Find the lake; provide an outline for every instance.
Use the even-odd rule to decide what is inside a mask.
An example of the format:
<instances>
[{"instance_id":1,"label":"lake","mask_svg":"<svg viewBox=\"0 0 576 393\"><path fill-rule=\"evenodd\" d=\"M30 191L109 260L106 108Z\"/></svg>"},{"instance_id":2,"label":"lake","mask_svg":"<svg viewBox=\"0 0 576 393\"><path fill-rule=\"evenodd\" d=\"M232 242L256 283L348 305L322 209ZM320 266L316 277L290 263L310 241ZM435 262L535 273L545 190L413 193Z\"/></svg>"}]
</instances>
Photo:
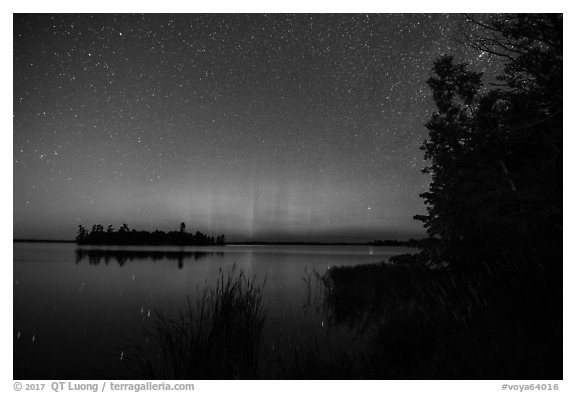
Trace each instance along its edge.
<instances>
[{"instance_id":1,"label":"lake","mask_svg":"<svg viewBox=\"0 0 576 393\"><path fill-rule=\"evenodd\" d=\"M387 260L393 255L410 252L409 248L397 247L344 246L247 246L233 245L222 247L170 247L80 246L68 243L14 243L14 272L13 276L14 310L14 379L66 379L131 378L129 372L120 367L127 344L142 338L144 331L152 328L157 310L173 318L187 305L187 298L193 302L199 291L208 286L214 286L221 271L225 275L232 269L243 272L264 286L263 298L267 317L264 333L264 345L275 351L305 350L326 340L343 348L358 346L362 336L350 327L329 325L323 310L321 285L317 278L332 266L364 264Z\"/></svg>"}]
</instances>

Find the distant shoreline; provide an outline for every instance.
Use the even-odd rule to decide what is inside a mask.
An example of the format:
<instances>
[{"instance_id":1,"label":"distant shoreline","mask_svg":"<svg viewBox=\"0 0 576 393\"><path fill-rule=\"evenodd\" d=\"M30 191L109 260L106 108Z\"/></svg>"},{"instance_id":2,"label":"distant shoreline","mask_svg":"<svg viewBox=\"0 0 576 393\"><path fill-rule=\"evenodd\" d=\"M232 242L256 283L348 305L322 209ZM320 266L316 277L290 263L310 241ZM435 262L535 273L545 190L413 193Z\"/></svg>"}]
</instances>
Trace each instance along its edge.
<instances>
[{"instance_id":1,"label":"distant shoreline","mask_svg":"<svg viewBox=\"0 0 576 393\"><path fill-rule=\"evenodd\" d=\"M395 246L400 247L410 247L409 242L397 241L391 241L391 243L382 242L381 244L376 244L373 242L298 242L269 242L252 241L248 242L227 242L227 245L235 245L258 246L275 245L286 246L290 245L301 246L374 246L378 247L382 246L393 247ZM57 240L35 239L13 239L13 243L78 243L74 240ZM161 246L163 245L152 244L148 245L144 244L139 244L139 246Z\"/></svg>"},{"instance_id":2,"label":"distant shoreline","mask_svg":"<svg viewBox=\"0 0 576 393\"><path fill-rule=\"evenodd\" d=\"M13 239L13 243L76 243L76 241L74 240L56 240L36 239Z\"/></svg>"}]
</instances>

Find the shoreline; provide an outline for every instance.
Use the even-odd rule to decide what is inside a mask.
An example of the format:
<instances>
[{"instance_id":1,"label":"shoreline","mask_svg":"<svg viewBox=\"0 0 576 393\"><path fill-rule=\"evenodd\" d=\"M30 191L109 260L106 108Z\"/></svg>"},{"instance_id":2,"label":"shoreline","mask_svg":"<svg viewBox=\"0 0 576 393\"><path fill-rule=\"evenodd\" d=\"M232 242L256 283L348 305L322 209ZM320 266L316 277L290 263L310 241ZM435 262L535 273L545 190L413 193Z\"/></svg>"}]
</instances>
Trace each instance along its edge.
<instances>
[{"instance_id":1,"label":"shoreline","mask_svg":"<svg viewBox=\"0 0 576 393\"><path fill-rule=\"evenodd\" d=\"M308 246L361 246L384 247L414 247L414 245L407 242L397 241L392 241L393 243L374 244L373 242L360 243L362 242L266 242L252 241L250 242L227 242L226 245L237 246ZM81 246L89 245L90 246L96 245L103 246L154 246L176 246L180 244L89 244L87 243L79 244L74 240L59 240L37 239L13 239L13 243L75 243ZM196 245L188 245L192 247Z\"/></svg>"}]
</instances>

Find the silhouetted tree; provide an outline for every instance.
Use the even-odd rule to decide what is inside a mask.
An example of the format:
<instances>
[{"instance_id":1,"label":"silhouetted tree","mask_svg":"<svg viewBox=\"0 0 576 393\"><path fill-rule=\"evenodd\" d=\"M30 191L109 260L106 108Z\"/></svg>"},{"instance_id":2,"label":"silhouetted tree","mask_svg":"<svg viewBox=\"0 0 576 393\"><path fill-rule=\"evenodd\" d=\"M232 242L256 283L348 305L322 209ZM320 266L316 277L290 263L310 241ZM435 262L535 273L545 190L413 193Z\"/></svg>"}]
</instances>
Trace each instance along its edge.
<instances>
[{"instance_id":1,"label":"silhouetted tree","mask_svg":"<svg viewBox=\"0 0 576 393\"><path fill-rule=\"evenodd\" d=\"M480 93L482 75L468 70L467 64L455 64L451 57L445 56L434 62L434 77L428 80L437 109L428 123L429 137L422 147L430 164L424 171L432 176L431 188L423 194L429 214L415 217L422 220L430 238L423 250L431 263L446 262L453 266L480 261L503 254L518 254L528 250L542 254L561 251L562 201L562 15L497 15L484 22L471 20L478 27L475 34L465 37L468 45L506 60L504 72L490 91Z\"/></svg>"},{"instance_id":2,"label":"silhouetted tree","mask_svg":"<svg viewBox=\"0 0 576 393\"><path fill-rule=\"evenodd\" d=\"M452 56L444 56L434 63L435 77L428 79L438 111L426 125L429 131L429 139L425 141L422 148L425 152L425 157L431 164L422 171L431 175L432 181L429 191L422 194L428 207L428 215L415 217L423 221L430 238L442 239L443 244L451 249L451 253L444 256L454 260L460 259L458 244L463 240L466 224L466 180L471 178L463 175L462 171L468 169L470 164L466 159L466 150L473 133L474 121L479 90L481 86L481 74L467 70L467 64L454 64Z\"/></svg>"},{"instance_id":3,"label":"silhouetted tree","mask_svg":"<svg viewBox=\"0 0 576 393\"><path fill-rule=\"evenodd\" d=\"M78 230L76 238L77 243L78 242L83 242L85 239L87 235L87 231L82 225L78 225Z\"/></svg>"}]
</instances>

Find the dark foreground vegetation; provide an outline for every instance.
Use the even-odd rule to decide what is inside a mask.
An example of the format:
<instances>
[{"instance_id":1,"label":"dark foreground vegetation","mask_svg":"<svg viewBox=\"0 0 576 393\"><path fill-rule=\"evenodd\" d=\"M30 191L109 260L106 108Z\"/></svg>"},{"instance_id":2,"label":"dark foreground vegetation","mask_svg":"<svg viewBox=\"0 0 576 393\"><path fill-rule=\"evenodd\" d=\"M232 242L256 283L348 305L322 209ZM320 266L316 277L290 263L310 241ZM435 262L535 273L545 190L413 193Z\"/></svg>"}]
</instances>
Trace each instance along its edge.
<instances>
[{"instance_id":1,"label":"dark foreground vegetation","mask_svg":"<svg viewBox=\"0 0 576 393\"><path fill-rule=\"evenodd\" d=\"M403 379L562 379L562 287L557 285L556 279L539 260L517 259L504 259L494 266L486 264L473 272L462 273L418 266L382 264L332 268L324 278L326 286L326 309L333 323L344 323L354 326L363 325L373 342L363 355L362 378Z\"/></svg>"},{"instance_id":2,"label":"dark foreground vegetation","mask_svg":"<svg viewBox=\"0 0 576 393\"><path fill-rule=\"evenodd\" d=\"M127 360L138 376L147 379L251 379L258 378L258 372L261 338L266 318L262 300L262 287L255 285L254 278L246 277L241 271L238 276L234 268L226 277L221 272L219 280L214 288L205 289L194 305L188 301L188 308L176 319L171 319L158 312L156 319L156 325L147 335L146 344L136 343L127 349Z\"/></svg>"},{"instance_id":3,"label":"dark foreground vegetation","mask_svg":"<svg viewBox=\"0 0 576 393\"><path fill-rule=\"evenodd\" d=\"M207 235L198 231L194 233L186 232L186 227L185 223L181 223L178 231L173 231L167 232L156 230L152 232L130 229L127 224L123 224L117 231L110 224L105 231L101 224L95 224L90 232L83 227L80 224L75 241L79 244L124 245L184 245L203 246L226 245L225 235L221 235L216 237Z\"/></svg>"},{"instance_id":4,"label":"dark foreground vegetation","mask_svg":"<svg viewBox=\"0 0 576 393\"><path fill-rule=\"evenodd\" d=\"M154 328L146 333L145 339L125 349L125 359L137 378L154 379L394 379L562 379L562 289L555 284L555 279L542 264L534 260L508 260L494 267L485 264L482 269L465 273L414 265L384 263L349 267L333 267L320 278L324 294L322 312L331 326L346 326L362 335L366 344L358 348L345 348L337 341L297 348L291 353L274 352L264 345L263 335L268 324L262 300L263 287L256 285L254 280L233 271L226 276L222 272L215 288L206 290L175 319L168 318L161 313L157 314Z\"/></svg>"},{"instance_id":5,"label":"dark foreground vegetation","mask_svg":"<svg viewBox=\"0 0 576 393\"><path fill-rule=\"evenodd\" d=\"M430 134L422 147L430 165L422 171L431 175L430 189L421 195L427 206L427 214L414 217L423 222L430 240L422 245L422 252L429 264L438 265L449 264L453 269L472 270L477 265L506 263L502 256L513 262L520 258L535 258L561 276L562 266L562 235L563 57L562 14L539 14L515 15L499 14L476 20L469 19L472 33L464 37L464 43L503 62L503 72L494 83L484 86L481 73L472 71L467 63L456 63L452 57L445 56L435 61L434 74L428 81L437 109L426 126Z\"/></svg>"},{"instance_id":6,"label":"dark foreground vegetation","mask_svg":"<svg viewBox=\"0 0 576 393\"><path fill-rule=\"evenodd\" d=\"M330 271L329 302L334 305L335 319L350 313L350 309L367 307L378 310L382 320L373 349L392 373L408 378L486 378L509 379L562 378L562 248L563 17L559 14L498 15L468 17L463 43L502 62L503 72L494 83L483 87L482 74L471 70L467 63L456 63L451 56L443 56L434 63L434 74L428 81L437 110L426 125L430 135L422 147L430 164L424 171L432 180L429 190L422 195L427 206L427 214L414 217L424 223L429 238L419 244L421 251L417 256L404 256L393 260L402 266L377 266Z\"/></svg>"}]
</instances>

